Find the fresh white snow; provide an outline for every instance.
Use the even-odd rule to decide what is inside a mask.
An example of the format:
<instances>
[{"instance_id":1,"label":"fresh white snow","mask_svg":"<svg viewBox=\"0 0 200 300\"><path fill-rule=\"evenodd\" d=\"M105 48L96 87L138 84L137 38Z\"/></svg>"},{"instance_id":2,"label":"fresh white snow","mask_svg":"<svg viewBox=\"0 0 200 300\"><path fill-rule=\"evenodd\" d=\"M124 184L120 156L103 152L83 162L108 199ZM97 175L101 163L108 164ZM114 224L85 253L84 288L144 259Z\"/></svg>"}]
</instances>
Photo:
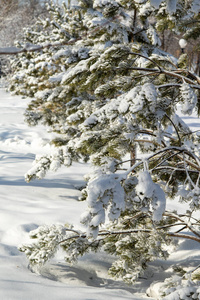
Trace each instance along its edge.
<instances>
[{"instance_id":1,"label":"fresh white snow","mask_svg":"<svg viewBox=\"0 0 200 300\"><path fill-rule=\"evenodd\" d=\"M80 193L77 187L83 185L83 176L87 171L88 166L84 164L75 164L68 169L63 167L55 173L49 173L45 179L26 183L23 176L31 167L35 155L51 150L47 143L49 136L43 126L29 127L24 123L23 114L29 100L16 96L12 96L0 87L0 200L0 271L0 300L7 300L55 300L94 300L107 299L111 300L142 299L156 299L156 286L151 288L148 293L154 298L147 298L144 292L153 281L162 281L173 273L171 266L174 262L181 263L186 259L185 265L192 266L200 261L200 251L198 243L189 241L182 242L180 250L172 254L168 261L157 261L152 263L148 271L151 276L147 279L143 278L133 286L128 286L121 282L109 278L106 271L113 259L103 253L95 254L89 254L85 257L75 266L70 266L64 263L61 251L53 260L39 270L42 275L30 271L25 255L18 251L18 245L29 242L28 233L40 225L58 223L71 223L79 224L80 215L84 212L87 203L78 201ZM195 116L183 117L193 130L199 130L199 121ZM172 204L173 209L179 208L175 200Z\"/></svg>"}]
</instances>

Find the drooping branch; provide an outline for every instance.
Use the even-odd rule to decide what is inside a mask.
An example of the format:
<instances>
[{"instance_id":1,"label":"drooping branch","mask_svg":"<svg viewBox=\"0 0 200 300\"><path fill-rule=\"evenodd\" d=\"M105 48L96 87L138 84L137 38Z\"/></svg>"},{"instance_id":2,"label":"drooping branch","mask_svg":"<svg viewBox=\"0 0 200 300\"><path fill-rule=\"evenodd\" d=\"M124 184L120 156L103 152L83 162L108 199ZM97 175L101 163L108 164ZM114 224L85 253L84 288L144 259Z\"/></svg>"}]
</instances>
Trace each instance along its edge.
<instances>
[{"instance_id":1,"label":"drooping branch","mask_svg":"<svg viewBox=\"0 0 200 300\"><path fill-rule=\"evenodd\" d=\"M197 88L200 89L200 85L198 88L198 86L194 84L194 81L185 76L178 74L177 73L172 71L168 71L162 68L157 69L153 68L136 67L130 67L127 69L138 71L148 72L152 73L152 72L160 74L164 74L171 77L176 78L180 80L182 81L180 82L184 82L184 81L192 85L197 89ZM198 82L199 84L199 81Z\"/></svg>"},{"instance_id":2,"label":"drooping branch","mask_svg":"<svg viewBox=\"0 0 200 300\"><path fill-rule=\"evenodd\" d=\"M195 80L200 84L200 77L188 70L183 69L179 69L174 71L176 73L185 73L191 78Z\"/></svg>"},{"instance_id":3,"label":"drooping branch","mask_svg":"<svg viewBox=\"0 0 200 300\"><path fill-rule=\"evenodd\" d=\"M76 41L84 39L82 37L80 38L71 38L69 41L60 43L47 43L43 45L35 45L29 44L23 48L13 47L0 48L0 55L17 55L22 53L33 52L42 51L40 50L47 49L53 47L60 47L69 45L73 45ZM129 54L132 54L145 58L155 64L158 68L158 69L153 68L135 67L127 67L127 69L144 72L149 73L151 74L149 75L163 74L179 79L183 82L185 82L184 81L188 83L195 89L200 89L200 86L196 85L194 81L185 76L179 74L178 75L176 70L174 71L170 71L170 72L160 67L156 62L149 58L139 53L136 53L132 52ZM168 86L180 86L180 84L174 83L172 84L168 84L157 86L157 88L162 88ZM193 79L194 79L199 83L200 83L200 79L196 76L193 76ZM187 73L187 71L185 70L181 70L179 71L183 72ZM118 67L116 67L116 69L121 69ZM187 74L190 75L190 73Z\"/></svg>"},{"instance_id":4,"label":"drooping branch","mask_svg":"<svg viewBox=\"0 0 200 300\"><path fill-rule=\"evenodd\" d=\"M107 230L103 231L103 230L98 233L98 238L103 239L109 236L123 235L127 235L136 233L146 233L150 235L154 235L156 230L158 231L168 229L166 228L171 228L175 226L179 226L184 225L184 228L188 228L194 235L190 235L186 233L170 232L166 232L166 236L167 235L171 237L189 239L196 241L200 244L200 234L197 232L190 226L180 218L178 216L176 217L173 215L165 213L166 214L163 214L181 221L177 223L173 224L165 225L156 227L155 230L147 229L143 228L139 229L133 229L114 231L109 231ZM65 239L61 240L58 244L62 245L63 244L70 240L80 238L87 239L88 237L86 233L81 233L79 234L70 236ZM93 243L93 242L94 241L90 242Z\"/></svg>"},{"instance_id":5,"label":"drooping branch","mask_svg":"<svg viewBox=\"0 0 200 300\"><path fill-rule=\"evenodd\" d=\"M167 235L172 237L179 238L190 239L200 243L200 238L197 238L197 237L186 234L172 233L167 233Z\"/></svg>"}]
</instances>

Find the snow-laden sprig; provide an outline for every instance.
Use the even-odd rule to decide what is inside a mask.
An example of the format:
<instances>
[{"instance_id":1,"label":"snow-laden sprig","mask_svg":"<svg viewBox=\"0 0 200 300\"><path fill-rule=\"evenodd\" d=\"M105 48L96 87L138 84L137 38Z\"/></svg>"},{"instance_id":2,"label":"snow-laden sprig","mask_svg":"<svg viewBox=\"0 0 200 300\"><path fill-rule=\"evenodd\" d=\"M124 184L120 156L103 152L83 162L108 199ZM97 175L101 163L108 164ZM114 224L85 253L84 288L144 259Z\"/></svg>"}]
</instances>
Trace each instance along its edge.
<instances>
[{"instance_id":1,"label":"snow-laden sprig","mask_svg":"<svg viewBox=\"0 0 200 300\"><path fill-rule=\"evenodd\" d=\"M54 148L54 150L51 154L41 155L36 155L36 157L34 161L33 160L33 165L31 169L25 174L25 180L28 182L35 178L40 179L44 178L48 170L50 170L56 172L62 165L69 166L71 165L72 161L70 153L68 152L66 147L57 147L59 148Z\"/></svg>"},{"instance_id":2,"label":"snow-laden sprig","mask_svg":"<svg viewBox=\"0 0 200 300\"><path fill-rule=\"evenodd\" d=\"M131 233L127 234L120 234L115 237L108 237L104 247L106 251L116 255L117 259L113 263L108 273L115 278L119 278L132 285L140 276L145 276L145 272L149 261L153 261L158 257L166 259L168 255L167 251L164 248L170 241L163 232L159 234L156 230L148 234L148 232L143 232L141 227L141 231Z\"/></svg>"},{"instance_id":3,"label":"snow-laden sprig","mask_svg":"<svg viewBox=\"0 0 200 300\"><path fill-rule=\"evenodd\" d=\"M149 26L148 30L147 31L147 35L150 40L151 40L153 45L157 46L161 46L161 41L154 27L153 26Z\"/></svg>"},{"instance_id":4,"label":"snow-laden sprig","mask_svg":"<svg viewBox=\"0 0 200 300\"><path fill-rule=\"evenodd\" d=\"M58 249L61 248L65 251L65 260L69 263L75 263L80 256L87 253L91 249L95 249L102 245L97 241L96 243L94 242L91 243L87 238L85 233L80 230L76 229L71 225L66 224L65 226L61 225L54 225L56 224L48 226L48 225L41 226L34 230L30 232L30 238L34 240L35 242L31 244L26 244L19 247L20 251L25 253L29 261L31 267L35 270L42 265L52 258L53 258Z\"/></svg>"},{"instance_id":5,"label":"snow-laden sprig","mask_svg":"<svg viewBox=\"0 0 200 300\"><path fill-rule=\"evenodd\" d=\"M186 135L191 134L191 131L189 127L183 120L183 119L176 114L173 114L172 119L173 122L177 129L180 133L184 133Z\"/></svg>"},{"instance_id":6,"label":"snow-laden sprig","mask_svg":"<svg viewBox=\"0 0 200 300\"><path fill-rule=\"evenodd\" d=\"M79 61L75 67L74 66L68 69L64 74L62 79L61 84L66 84L71 82L75 77L83 72L87 71L88 70L88 66L92 58L89 58L85 60L81 60L80 63Z\"/></svg>"},{"instance_id":7,"label":"snow-laden sprig","mask_svg":"<svg viewBox=\"0 0 200 300\"><path fill-rule=\"evenodd\" d=\"M57 252L60 241L64 239L65 235L65 230L64 226L60 225L55 225L49 226L46 225L38 227L36 230L30 232L30 238L35 239L38 241L34 243L29 245L23 245L19 247L20 251L25 253L28 258L31 265L41 265L43 264L55 255L56 251Z\"/></svg>"},{"instance_id":8,"label":"snow-laden sprig","mask_svg":"<svg viewBox=\"0 0 200 300\"><path fill-rule=\"evenodd\" d=\"M200 298L200 290L199 285L200 281L194 281L191 279L186 279L186 274L182 277L178 275L173 275L172 277L168 278L163 282L165 283L157 283L157 287L155 287L156 288L159 299L168 300L176 299L177 300L188 299L199 300ZM148 289L147 293L148 293L155 288L153 283L150 289Z\"/></svg>"},{"instance_id":9,"label":"snow-laden sprig","mask_svg":"<svg viewBox=\"0 0 200 300\"><path fill-rule=\"evenodd\" d=\"M120 43L120 44L113 45L109 47L106 47L105 51L99 51L98 59L90 66L90 70L92 73L105 69L105 68L110 69L111 64L116 65L118 65L119 61L117 60L122 58L120 57L125 57L129 55L130 50L128 47L123 44ZM95 51L92 52L94 52L93 56L95 53Z\"/></svg>"},{"instance_id":10,"label":"snow-laden sprig","mask_svg":"<svg viewBox=\"0 0 200 300\"><path fill-rule=\"evenodd\" d=\"M123 187L121 185L121 177L114 174L104 174L100 173L96 178L91 178L87 186L87 199L88 209L82 216L81 221L88 226L88 235L96 238L99 230L99 226L105 223L106 219L106 212L107 210L109 220L113 221L118 219L121 213L125 208L125 195Z\"/></svg>"},{"instance_id":11,"label":"snow-laden sprig","mask_svg":"<svg viewBox=\"0 0 200 300\"><path fill-rule=\"evenodd\" d=\"M124 94L112 99L104 104L105 105L98 109L85 120L82 127L92 127L99 123L103 124L108 121L111 121L115 119L125 115L131 113L131 114L142 113L145 122L145 116L147 119L151 117L152 120L152 114L156 114L155 113L159 116L161 108L156 112L156 107L160 105L158 104L159 98L156 89L154 85L150 83L146 83L140 87L139 85L134 87ZM98 90L99 91L101 87L99 87Z\"/></svg>"},{"instance_id":12,"label":"snow-laden sprig","mask_svg":"<svg viewBox=\"0 0 200 300\"><path fill-rule=\"evenodd\" d=\"M184 82L181 86L180 89L181 96L183 100L182 111L183 114L187 114L191 115L196 105L197 101L197 97L194 91L190 86L189 84Z\"/></svg>"}]
</instances>

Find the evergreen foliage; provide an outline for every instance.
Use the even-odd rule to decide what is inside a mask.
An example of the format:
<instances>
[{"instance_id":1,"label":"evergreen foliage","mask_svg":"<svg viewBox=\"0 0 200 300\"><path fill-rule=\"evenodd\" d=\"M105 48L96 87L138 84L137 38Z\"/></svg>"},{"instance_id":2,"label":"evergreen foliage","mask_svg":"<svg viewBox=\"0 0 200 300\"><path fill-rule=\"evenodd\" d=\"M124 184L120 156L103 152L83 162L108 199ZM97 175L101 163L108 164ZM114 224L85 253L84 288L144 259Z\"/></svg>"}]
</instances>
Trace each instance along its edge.
<instances>
[{"instance_id":1,"label":"evergreen foliage","mask_svg":"<svg viewBox=\"0 0 200 300\"><path fill-rule=\"evenodd\" d=\"M172 241L172 237L192 237L180 232L186 228L193 233L192 239L200 242L199 221L192 218L192 212L200 208L199 200L200 190L199 179L200 163L199 156L199 132L192 132L177 114L177 106L186 114L190 114L199 108L200 79L185 67L186 60L183 56L178 60L159 49L160 41L156 30L163 30L166 22L170 28L177 30L176 18L183 19L188 13L191 19L197 17L195 8L199 1L169 1L80 0L78 6L71 7L66 5L60 7L52 3L48 6L51 17L45 20L39 20L36 25L24 32L24 40L19 42L18 46L23 48L28 43L29 51L21 53L12 63L14 73L10 82L10 91L33 98L25 113L26 121L32 126L42 123L58 136L50 142L55 145L55 152L50 155L37 157L33 167L26 175L27 180L44 177L48 169L55 170L62 165L70 166L73 161L83 160L91 162L95 167L88 177L88 183L83 195L87 197L88 209L81 218L87 229L85 233L70 226L62 226L40 227L30 234L32 238L38 238L36 243L22 246L21 251L25 252L31 264L40 264L52 257L59 246L65 249L67 262L72 262L89 250L96 251L101 248L117 257L109 271L111 275L132 283L147 267L148 262L160 257L167 258L167 247ZM190 207L190 211L181 216L174 212L166 212L166 199L178 197ZM124 158L134 148L143 153L128 166ZM170 232L170 228L182 224L179 233ZM44 46L40 52L31 50L35 45Z\"/></svg>"}]
</instances>

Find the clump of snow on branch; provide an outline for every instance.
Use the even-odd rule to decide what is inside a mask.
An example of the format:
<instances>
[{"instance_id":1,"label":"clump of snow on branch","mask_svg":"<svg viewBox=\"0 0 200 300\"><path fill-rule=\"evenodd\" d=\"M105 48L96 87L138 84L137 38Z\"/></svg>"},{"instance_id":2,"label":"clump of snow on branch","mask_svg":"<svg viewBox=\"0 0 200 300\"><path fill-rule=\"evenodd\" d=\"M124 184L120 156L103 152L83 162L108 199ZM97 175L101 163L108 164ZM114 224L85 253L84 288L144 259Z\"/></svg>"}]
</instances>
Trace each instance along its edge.
<instances>
[{"instance_id":1,"label":"clump of snow on branch","mask_svg":"<svg viewBox=\"0 0 200 300\"><path fill-rule=\"evenodd\" d=\"M97 238L99 225L105 223L106 214L106 210L108 210L108 218L112 221L119 219L120 214L125 208L125 201L124 203L125 195L124 190L120 183L120 179L114 174L101 174L96 178L91 178L87 186L87 192L88 196L87 198L88 210L82 216L82 223L89 225L89 230L88 234L93 236Z\"/></svg>"},{"instance_id":2,"label":"clump of snow on branch","mask_svg":"<svg viewBox=\"0 0 200 300\"><path fill-rule=\"evenodd\" d=\"M152 199L151 206L152 204L153 214L153 220L156 221L160 221L162 218L163 213L165 212L166 204L165 194L164 192L158 184L154 183L148 171L140 171L138 175L138 183L136 186L136 193L138 194L139 198L143 200L146 198Z\"/></svg>"},{"instance_id":3,"label":"clump of snow on branch","mask_svg":"<svg viewBox=\"0 0 200 300\"><path fill-rule=\"evenodd\" d=\"M37 239L37 244L20 246L20 251L25 252L27 256L29 259L31 265L35 265L36 264L40 265L45 263L48 260L54 256L57 251L59 243L63 239L65 235L65 231L63 226L61 225L44 226L46 225L37 228L37 229L30 232L30 237L33 239Z\"/></svg>"}]
</instances>

